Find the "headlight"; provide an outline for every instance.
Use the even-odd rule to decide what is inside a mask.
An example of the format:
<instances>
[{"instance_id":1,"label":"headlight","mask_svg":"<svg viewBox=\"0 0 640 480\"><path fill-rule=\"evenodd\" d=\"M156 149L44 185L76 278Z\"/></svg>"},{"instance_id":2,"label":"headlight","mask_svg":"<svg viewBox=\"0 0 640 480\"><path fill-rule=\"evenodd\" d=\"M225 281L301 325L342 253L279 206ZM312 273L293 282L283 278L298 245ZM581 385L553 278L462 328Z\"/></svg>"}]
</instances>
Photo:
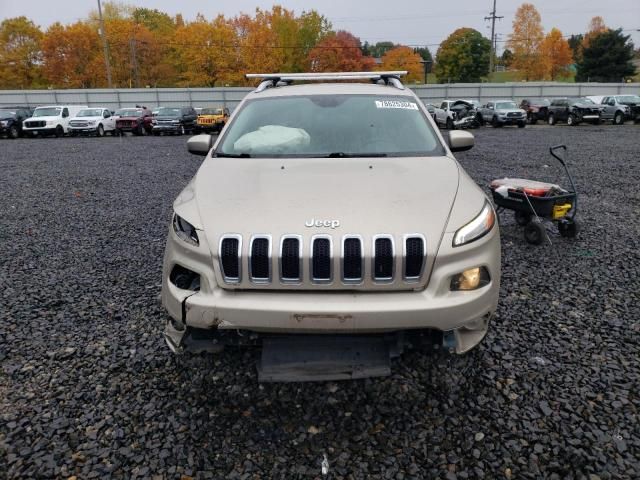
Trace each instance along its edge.
<instances>
[{"instance_id":1,"label":"headlight","mask_svg":"<svg viewBox=\"0 0 640 480\"><path fill-rule=\"evenodd\" d=\"M96 121L94 120L90 120L89 122L88 120L88 125L95 125L96 123Z\"/></svg>"},{"instance_id":2,"label":"headlight","mask_svg":"<svg viewBox=\"0 0 640 480\"><path fill-rule=\"evenodd\" d=\"M9 122L7 121L0 121L0 126L4 127L8 126Z\"/></svg>"},{"instance_id":3,"label":"headlight","mask_svg":"<svg viewBox=\"0 0 640 480\"><path fill-rule=\"evenodd\" d=\"M491 204L486 200L483 208L477 216L467 224L459 229L454 235L453 244L454 247L467 244L480 238L490 232L495 223L495 213Z\"/></svg>"},{"instance_id":4,"label":"headlight","mask_svg":"<svg viewBox=\"0 0 640 480\"><path fill-rule=\"evenodd\" d=\"M172 120L172 123L176 124L180 123L180 120L174 120L176 119Z\"/></svg>"},{"instance_id":5,"label":"headlight","mask_svg":"<svg viewBox=\"0 0 640 480\"><path fill-rule=\"evenodd\" d=\"M156 125L158 123L157 120L154 119L150 122L154 125Z\"/></svg>"},{"instance_id":6,"label":"headlight","mask_svg":"<svg viewBox=\"0 0 640 480\"><path fill-rule=\"evenodd\" d=\"M184 241L192 245L197 246L199 245L199 240L196 231L195 227L185 220L176 214L174 214L173 221L173 228L177 236Z\"/></svg>"}]
</instances>

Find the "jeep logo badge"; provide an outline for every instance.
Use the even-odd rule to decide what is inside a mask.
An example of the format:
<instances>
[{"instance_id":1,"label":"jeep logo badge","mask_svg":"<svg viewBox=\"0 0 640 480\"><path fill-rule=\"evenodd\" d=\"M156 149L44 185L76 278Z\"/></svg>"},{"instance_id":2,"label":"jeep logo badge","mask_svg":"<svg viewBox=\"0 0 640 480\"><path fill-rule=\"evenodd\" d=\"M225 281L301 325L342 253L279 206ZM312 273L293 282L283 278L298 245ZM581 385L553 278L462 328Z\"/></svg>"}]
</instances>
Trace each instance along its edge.
<instances>
[{"instance_id":1,"label":"jeep logo badge","mask_svg":"<svg viewBox=\"0 0 640 480\"><path fill-rule=\"evenodd\" d=\"M317 220L313 218L312 219L305 221L305 226L310 228L312 227L323 228L323 227L332 229L339 228L340 224L339 220Z\"/></svg>"}]
</instances>

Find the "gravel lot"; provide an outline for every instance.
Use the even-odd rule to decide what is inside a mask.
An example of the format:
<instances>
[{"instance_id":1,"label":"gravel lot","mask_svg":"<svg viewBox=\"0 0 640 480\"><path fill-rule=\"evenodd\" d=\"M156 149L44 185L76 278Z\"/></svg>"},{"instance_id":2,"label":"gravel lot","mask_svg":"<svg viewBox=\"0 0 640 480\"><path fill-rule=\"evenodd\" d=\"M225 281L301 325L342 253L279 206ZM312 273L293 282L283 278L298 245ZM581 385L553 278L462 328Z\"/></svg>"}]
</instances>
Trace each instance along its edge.
<instances>
[{"instance_id":1,"label":"gravel lot","mask_svg":"<svg viewBox=\"0 0 640 480\"><path fill-rule=\"evenodd\" d=\"M13 478L279 478L459 478L631 479L640 477L640 357L639 126L544 126L476 130L476 148L459 156L467 171L482 185L504 175L557 180L559 172L546 152L550 145L566 142L580 193L582 231L575 241L553 237L553 246L527 246L511 215L503 215L503 283L500 306L486 342L470 356L456 357L410 353L394 363L392 377L350 382L306 384L257 384L252 353L231 351L214 358L193 357L178 366L160 336L164 315L158 303L163 250L172 201L198 168L201 160L186 153L184 137L105 138L0 140L0 477ZM321 477L323 454L331 465L329 475Z\"/></svg>"}]
</instances>

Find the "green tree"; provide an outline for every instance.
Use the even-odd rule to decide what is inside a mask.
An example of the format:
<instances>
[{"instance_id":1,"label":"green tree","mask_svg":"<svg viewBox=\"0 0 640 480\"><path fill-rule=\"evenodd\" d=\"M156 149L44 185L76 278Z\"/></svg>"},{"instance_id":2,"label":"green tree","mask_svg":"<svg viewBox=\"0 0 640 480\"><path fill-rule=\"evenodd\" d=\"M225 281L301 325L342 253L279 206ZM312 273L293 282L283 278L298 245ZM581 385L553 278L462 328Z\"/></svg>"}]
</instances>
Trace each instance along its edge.
<instances>
[{"instance_id":1,"label":"green tree","mask_svg":"<svg viewBox=\"0 0 640 480\"><path fill-rule=\"evenodd\" d=\"M513 53L509 48L505 49L500 58L500 62L505 68L509 68L510 67L513 60Z\"/></svg>"},{"instance_id":2,"label":"green tree","mask_svg":"<svg viewBox=\"0 0 640 480\"><path fill-rule=\"evenodd\" d=\"M418 48L414 48L414 52L420 55L420 56L424 61L433 62L433 58L431 53L429 49L426 47L416 47Z\"/></svg>"},{"instance_id":3,"label":"green tree","mask_svg":"<svg viewBox=\"0 0 640 480\"><path fill-rule=\"evenodd\" d=\"M166 13L155 9L144 8L140 7L133 10L132 17L135 23L145 26L149 31L165 36L169 36L175 31L176 25L174 19Z\"/></svg>"},{"instance_id":4,"label":"green tree","mask_svg":"<svg viewBox=\"0 0 640 480\"><path fill-rule=\"evenodd\" d=\"M576 35L571 35L568 40L569 47L571 48L574 61L577 62L581 59L582 55L582 45L584 41L584 34L578 34Z\"/></svg>"},{"instance_id":5,"label":"green tree","mask_svg":"<svg viewBox=\"0 0 640 480\"><path fill-rule=\"evenodd\" d=\"M490 40L484 37L476 30L469 28L459 28L450 35L440 46L436 55L436 62L434 70L439 82L479 82L483 76L488 74L491 45Z\"/></svg>"},{"instance_id":6,"label":"green tree","mask_svg":"<svg viewBox=\"0 0 640 480\"><path fill-rule=\"evenodd\" d=\"M588 46L583 47L582 56L577 65L576 81L617 82L635 75L636 69L632 62L634 54L634 47L629 35L623 35L621 28L616 30L607 30L591 37Z\"/></svg>"},{"instance_id":7,"label":"green tree","mask_svg":"<svg viewBox=\"0 0 640 480\"><path fill-rule=\"evenodd\" d=\"M383 57L385 53L392 49L397 45L390 41L384 41L382 42L378 42L374 45L370 45L369 48L370 56L377 58Z\"/></svg>"},{"instance_id":8,"label":"green tree","mask_svg":"<svg viewBox=\"0 0 640 480\"><path fill-rule=\"evenodd\" d=\"M0 25L0 88L13 89L33 88L39 84L41 76L41 42L43 34L39 27L22 15L21 17L4 19Z\"/></svg>"}]
</instances>

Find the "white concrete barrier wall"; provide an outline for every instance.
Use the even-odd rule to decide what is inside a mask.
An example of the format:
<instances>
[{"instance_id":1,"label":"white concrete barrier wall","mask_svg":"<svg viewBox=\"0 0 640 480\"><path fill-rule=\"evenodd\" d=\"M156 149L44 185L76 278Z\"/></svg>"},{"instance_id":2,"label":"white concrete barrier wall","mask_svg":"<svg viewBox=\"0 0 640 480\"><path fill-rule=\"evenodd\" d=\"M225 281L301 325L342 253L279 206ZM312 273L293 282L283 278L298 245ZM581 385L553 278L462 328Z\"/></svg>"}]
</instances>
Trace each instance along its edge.
<instances>
[{"instance_id":1,"label":"white concrete barrier wall","mask_svg":"<svg viewBox=\"0 0 640 480\"><path fill-rule=\"evenodd\" d=\"M85 104L91 106L102 106L114 109L127 106L142 105L152 108L159 106L174 106L191 105L195 107L212 106L224 106L233 109L251 89L247 87L226 87L222 88L176 88L100 89L38 90L0 90L0 106L35 106L55 104ZM628 94L640 95L640 83L558 83L546 82L523 83L479 84L437 84L409 86L423 102L436 104L445 99L473 99L485 102L490 100L511 98L517 101L524 99L552 98L562 96L574 96Z\"/></svg>"}]
</instances>

